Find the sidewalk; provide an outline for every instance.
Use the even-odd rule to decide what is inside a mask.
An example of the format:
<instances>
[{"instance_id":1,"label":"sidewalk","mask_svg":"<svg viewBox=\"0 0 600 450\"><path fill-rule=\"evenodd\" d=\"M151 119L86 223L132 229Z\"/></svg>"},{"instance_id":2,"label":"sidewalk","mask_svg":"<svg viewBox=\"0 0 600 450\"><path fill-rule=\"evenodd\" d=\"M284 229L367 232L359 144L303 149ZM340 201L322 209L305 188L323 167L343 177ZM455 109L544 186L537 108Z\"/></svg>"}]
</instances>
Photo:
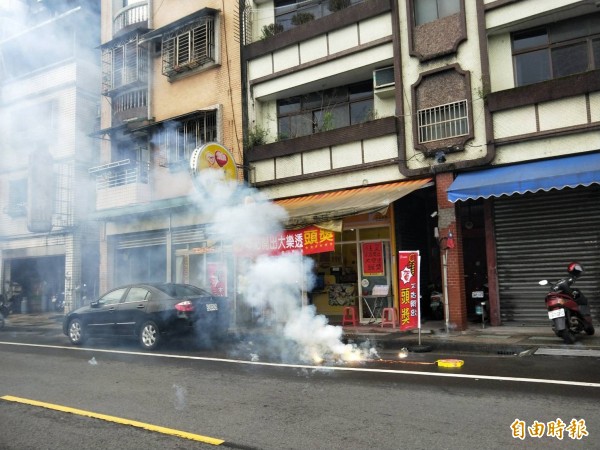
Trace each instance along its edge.
<instances>
[{"instance_id":1,"label":"sidewalk","mask_svg":"<svg viewBox=\"0 0 600 450\"><path fill-rule=\"evenodd\" d=\"M511 355L529 351L533 352L541 348L548 349L548 354L564 352L574 356L585 353L600 357L600 333L590 336L583 334L577 335L577 342L573 345L565 345L563 340L555 335L550 326L531 326L505 325L492 327L487 323L484 329L481 324L470 323L466 331L446 331L445 322L441 321L429 321L422 324L420 344L418 330L404 331L388 326L382 328L379 324L354 326L344 326L344 335L347 340L363 341L367 338L378 343L384 347L392 349L405 347L414 351L444 351L490 353Z\"/></svg>"},{"instance_id":2,"label":"sidewalk","mask_svg":"<svg viewBox=\"0 0 600 450\"><path fill-rule=\"evenodd\" d=\"M422 324L420 340L418 330L402 331L387 325L383 328L378 324L343 326L343 340L350 342L363 342L368 339L372 344L391 349L407 348L412 351L444 351L478 353L490 353L504 355L520 354L527 351L539 353L578 356L600 356L600 330L593 336L580 334L575 345L567 345L553 333L550 327L529 327L514 325L506 325L494 327L487 325L483 328L481 324L471 323L466 331L446 331L444 321L428 321ZM47 329L62 332L63 314L54 313L24 314L12 314L6 319L4 329L0 331L0 340L2 332L19 329L30 331Z\"/></svg>"}]
</instances>

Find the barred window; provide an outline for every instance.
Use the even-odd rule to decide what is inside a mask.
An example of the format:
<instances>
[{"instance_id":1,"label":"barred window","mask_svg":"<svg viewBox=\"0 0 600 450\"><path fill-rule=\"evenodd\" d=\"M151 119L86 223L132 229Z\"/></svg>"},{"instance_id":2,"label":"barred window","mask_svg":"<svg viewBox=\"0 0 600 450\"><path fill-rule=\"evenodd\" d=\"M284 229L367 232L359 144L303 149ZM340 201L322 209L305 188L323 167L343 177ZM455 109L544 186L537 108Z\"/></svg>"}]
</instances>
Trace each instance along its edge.
<instances>
[{"instance_id":1,"label":"barred window","mask_svg":"<svg viewBox=\"0 0 600 450\"><path fill-rule=\"evenodd\" d=\"M194 149L208 142L217 141L217 110L208 111L185 120L164 124L157 133L156 140L160 149L160 153L166 156L167 163L171 164L189 161L190 156Z\"/></svg>"},{"instance_id":2,"label":"barred window","mask_svg":"<svg viewBox=\"0 0 600 450\"><path fill-rule=\"evenodd\" d=\"M138 45L138 36L134 36L124 42L122 40L111 47L102 49L102 90L105 94L109 91L136 82L145 82L147 79L147 50L142 46Z\"/></svg>"},{"instance_id":3,"label":"barred window","mask_svg":"<svg viewBox=\"0 0 600 450\"><path fill-rule=\"evenodd\" d=\"M424 143L459 136L466 135L469 133L467 101L465 100L455 102L421 110L418 111L418 137L419 143Z\"/></svg>"},{"instance_id":4,"label":"barred window","mask_svg":"<svg viewBox=\"0 0 600 450\"><path fill-rule=\"evenodd\" d=\"M162 57L163 59L162 70L163 75L171 77L171 76L216 62L215 53L215 31L214 26L215 20L214 16L207 16L185 27L167 34L163 37L162 44Z\"/></svg>"}]
</instances>

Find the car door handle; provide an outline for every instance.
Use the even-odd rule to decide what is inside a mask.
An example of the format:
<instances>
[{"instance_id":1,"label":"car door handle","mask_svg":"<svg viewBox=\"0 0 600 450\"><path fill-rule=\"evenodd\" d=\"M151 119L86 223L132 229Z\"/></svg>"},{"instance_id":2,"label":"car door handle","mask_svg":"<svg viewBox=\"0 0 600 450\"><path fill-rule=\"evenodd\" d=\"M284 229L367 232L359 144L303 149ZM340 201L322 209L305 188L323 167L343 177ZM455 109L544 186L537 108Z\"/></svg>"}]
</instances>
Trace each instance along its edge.
<instances>
[{"instance_id":1,"label":"car door handle","mask_svg":"<svg viewBox=\"0 0 600 450\"><path fill-rule=\"evenodd\" d=\"M116 308L114 306L110 306L112 307L108 307L110 308L108 309L110 312L115 311Z\"/></svg>"},{"instance_id":2,"label":"car door handle","mask_svg":"<svg viewBox=\"0 0 600 450\"><path fill-rule=\"evenodd\" d=\"M144 309L145 307L145 305L141 304L137 306L137 309Z\"/></svg>"}]
</instances>

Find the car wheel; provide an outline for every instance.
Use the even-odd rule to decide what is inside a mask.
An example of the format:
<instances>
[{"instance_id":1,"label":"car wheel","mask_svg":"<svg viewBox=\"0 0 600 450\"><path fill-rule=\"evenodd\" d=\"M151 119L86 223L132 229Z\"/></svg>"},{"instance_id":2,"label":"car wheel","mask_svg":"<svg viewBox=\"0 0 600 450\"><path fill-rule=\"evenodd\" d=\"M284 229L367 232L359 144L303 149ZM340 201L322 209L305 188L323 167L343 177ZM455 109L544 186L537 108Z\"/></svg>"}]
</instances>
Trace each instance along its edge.
<instances>
[{"instance_id":1,"label":"car wheel","mask_svg":"<svg viewBox=\"0 0 600 450\"><path fill-rule=\"evenodd\" d=\"M72 344L77 345L82 345L86 338L84 326L81 320L77 318L74 319L69 322L68 333L68 337Z\"/></svg>"},{"instance_id":2,"label":"car wheel","mask_svg":"<svg viewBox=\"0 0 600 450\"><path fill-rule=\"evenodd\" d=\"M159 344L161 340L160 333L159 329L155 322L151 321L147 321L141 326L139 334L139 340L142 347L147 350L152 350L156 348Z\"/></svg>"}]
</instances>

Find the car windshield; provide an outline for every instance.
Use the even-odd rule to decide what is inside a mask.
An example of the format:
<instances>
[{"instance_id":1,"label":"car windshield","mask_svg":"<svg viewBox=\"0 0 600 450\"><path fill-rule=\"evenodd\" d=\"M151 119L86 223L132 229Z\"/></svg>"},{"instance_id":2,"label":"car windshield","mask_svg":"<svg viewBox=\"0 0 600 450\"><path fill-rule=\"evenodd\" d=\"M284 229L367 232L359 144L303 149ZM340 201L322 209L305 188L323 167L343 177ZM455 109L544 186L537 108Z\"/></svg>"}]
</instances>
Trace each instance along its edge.
<instances>
[{"instance_id":1,"label":"car windshield","mask_svg":"<svg viewBox=\"0 0 600 450\"><path fill-rule=\"evenodd\" d=\"M197 287L191 285L175 284L162 284L154 286L159 290L174 298L181 298L191 296L206 295L210 295L209 293Z\"/></svg>"}]
</instances>

